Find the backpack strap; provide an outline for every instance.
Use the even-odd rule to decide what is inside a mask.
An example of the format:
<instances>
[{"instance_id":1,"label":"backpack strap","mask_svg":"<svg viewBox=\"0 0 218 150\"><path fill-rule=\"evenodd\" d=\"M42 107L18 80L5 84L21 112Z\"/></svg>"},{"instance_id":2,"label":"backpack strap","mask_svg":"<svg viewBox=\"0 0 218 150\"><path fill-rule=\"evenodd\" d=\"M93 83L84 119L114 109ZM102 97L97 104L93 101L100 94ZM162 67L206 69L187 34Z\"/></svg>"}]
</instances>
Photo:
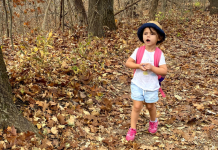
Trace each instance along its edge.
<instances>
[{"instance_id":1,"label":"backpack strap","mask_svg":"<svg viewBox=\"0 0 218 150\"><path fill-rule=\"evenodd\" d=\"M159 64L162 52L157 46L154 54L154 65L155 67L159 67Z\"/></svg>"},{"instance_id":2,"label":"backpack strap","mask_svg":"<svg viewBox=\"0 0 218 150\"><path fill-rule=\"evenodd\" d=\"M136 56L136 63L139 64L141 63L142 58L144 54L145 48L145 46L141 46L138 50ZM137 69L134 69L134 75L136 70Z\"/></svg>"},{"instance_id":3,"label":"backpack strap","mask_svg":"<svg viewBox=\"0 0 218 150\"><path fill-rule=\"evenodd\" d=\"M136 56L136 63L139 64L141 63L142 58L144 54L145 48L145 46L141 46L138 50Z\"/></svg>"},{"instance_id":4,"label":"backpack strap","mask_svg":"<svg viewBox=\"0 0 218 150\"><path fill-rule=\"evenodd\" d=\"M154 54L154 65L155 67L159 67L160 58L161 58L162 51L157 47ZM161 83L164 79L165 78L160 75L156 75L158 76L159 83L161 87L161 85ZM165 97L166 97L162 89L160 86L159 90L162 96Z\"/></svg>"}]
</instances>

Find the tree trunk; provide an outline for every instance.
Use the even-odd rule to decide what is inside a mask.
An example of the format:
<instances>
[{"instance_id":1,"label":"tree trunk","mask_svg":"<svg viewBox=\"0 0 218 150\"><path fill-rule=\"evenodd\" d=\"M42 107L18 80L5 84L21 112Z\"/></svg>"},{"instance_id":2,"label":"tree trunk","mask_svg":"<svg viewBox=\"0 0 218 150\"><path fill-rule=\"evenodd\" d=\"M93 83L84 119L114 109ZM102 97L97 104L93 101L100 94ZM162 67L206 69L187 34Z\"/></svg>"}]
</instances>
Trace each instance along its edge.
<instances>
[{"instance_id":1,"label":"tree trunk","mask_svg":"<svg viewBox=\"0 0 218 150\"><path fill-rule=\"evenodd\" d=\"M88 18L88 31L89 35L93 36L97 36L102 37L104 36L103 25L103 19L102 12L101 14L103 8L102 7L102 3L103 5L102 1L104 0L89 0Z\"/></svg>"},{"instance_id":2,"label":"tree trunk","mask_svg":"<svg viewBox=\"0 0 218 150\"><path fill-rule=\"evenodd\" d=\"M114 12L113 6L114 2L114 0L103 0L103 5L104 7L102 15L103 13L103 26L107 26L109 29L110 30L116 30L117 28L115 23Z\"/></svg>"},{"instance_id":3,"label":"tree trunk","mask_svg":"<svg viewBox=\"0 0 218 150\"><path fill-rule=\"evenodd\" d=\"M82 0L72 0L74 8L75 8L77 15L76 17L78 21L80 26L85 25L87 25L88 24L87 17L84 6Z\"/></svg>"},{"instance_id":4,"label":"tree trunk","mask_svg":"<svg viewBox=\"0 0 218 150\"><path fill-rule=\"evenodd\" d=\"M5 12L5 17L6 15L5 21L6 25L7 37L9 37L9 33L8 20L8 13L7 12L5 0L3 0L3 4Z\"/></svg>"},{"instance_id":5,"label":"tree trunk","mask_svg":"<svg viewBox=\"0 0 218 150\"><path fill-rule=\"evenodd\" d=\"M114 16L113 7L113 0L90 0L89 2L88 19L88 33L94 36L98 36L100 37L104 36L103 26L107 26L110 30L115 30L116 28Z\"/></svg>"},{"instance_id":6,"label":"tree trunk","mask_svg":"<svg viewBox=\"0 0 218 150\"><path fill-rule=\"evenodd\" d=\"M45 14L42 25L42 30L45 30L46 23L48 14L48 10L50 6L52 0L50 0L47 6L47 8L45 12Z\"/></svg>"},{"instance_id":7,"label":"tree trunk","mask_svg":"<svg viewBox=\"0 0 218 150\"><path fill-rule=\"evenodd\" d=\"M155 16L157 12L158 2L160 0L152 0L149 12L149 19L151 20L155 20Z\"/></svg>"},{"instance_id":8,"label":"tree trunk","mask_svg":"<svg viewBox=\"0 0 218 150\"><path fill-rule=\"evenodd\" d=\"M67 0L68 8L70 20L70 31L73 31L73 23L72 16L73 14L71 5L69 0Z\"/></svg>"},{"instance_id":9,"label":"tree trunk","mask_svg":"<svg viewBox=\"0 0 218 150\"><path fill-rule=\"evenodd\" d=\"M218 14L218 0L209 0L210 4L209 9L211 15L216 14Z\"/></svg>"},{"instance_id":10,"label":"tree trunk","mask_svg":"<svg viewBox=\"0 0 218 150\"><path fill-rule=\"evenodd\" d=\"M11 86L9 82L5 64L3 58L1 47L0 48L0 128L3 129L8 127L9 126L14 126L17 130L18 132L22 132L31 131L35 133L38 136L42 138L42 136L38 133L38 129L34 127L35 126L31 123L25 118L22 115L16 107L17 106L13 103L12 96L12 91Z\"/></svg>"}]
</instances>

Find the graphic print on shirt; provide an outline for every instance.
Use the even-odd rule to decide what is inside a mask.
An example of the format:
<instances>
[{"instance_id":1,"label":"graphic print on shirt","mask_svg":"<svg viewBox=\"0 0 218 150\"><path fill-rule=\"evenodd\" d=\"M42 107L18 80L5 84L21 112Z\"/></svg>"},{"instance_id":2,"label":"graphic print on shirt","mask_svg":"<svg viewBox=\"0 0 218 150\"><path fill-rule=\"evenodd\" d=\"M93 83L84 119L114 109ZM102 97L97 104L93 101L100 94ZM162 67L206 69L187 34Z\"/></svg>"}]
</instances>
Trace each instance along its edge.
<instances>
[{"instance_id":1,"label":"graphic print on shirt","mask_svg":"<svg viewBox=\"0 0 218 150\"><path fill-rule=\"evenodd\" d=\"M139 87L144 90L153 91L158 90L160 86L159 83L157 75L155 73L147 71L148 74L146 75L142 74L145 72L140 69L136 69L135 73L132 80L130 81ZM141 63L152 63L152 66L154 66L154 52L148 52L146 49L143 56ZM165 58L163 54L164 53L162 53L159 65L167 64L165 62ZM138 49L139 48L136 48L133 53L130 57L134 59L136 62L136 56Z\"/></svg>"},{"instance_id":2,"label":"graphic print on shirt","mask_svg":"<svg viewBox=\"0 0 218 150\"><path fill-rule=\"evenodd\" d=\"M151 63L149 64L153 65L153 63L152 59L148 58L145 58L145 63ZM144 73L142 74L147 75L152 74L152 71L148 70L142 72Z\"/></svg>"}]
</instances>

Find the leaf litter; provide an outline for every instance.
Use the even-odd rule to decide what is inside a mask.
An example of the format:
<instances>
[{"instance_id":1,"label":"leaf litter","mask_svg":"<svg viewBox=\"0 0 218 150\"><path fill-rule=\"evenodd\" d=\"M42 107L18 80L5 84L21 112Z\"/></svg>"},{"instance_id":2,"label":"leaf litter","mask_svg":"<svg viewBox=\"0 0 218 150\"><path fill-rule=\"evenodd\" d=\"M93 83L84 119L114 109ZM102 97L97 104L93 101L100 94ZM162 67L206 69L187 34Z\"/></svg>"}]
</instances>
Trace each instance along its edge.
<instances>
[{"instance_id":1,"label":"leaf litter","mask_svg":"<svg viewBox=\"0 0 218 150\"><path fill-rule=\"evenodd\" d=\"M167 39L163 44L159 46L164 52L168 68L168 73L163 83L162 87L167 96L165 99L160 96L157 106L159 121L159 131L154 135L149 134L147 130L149 117L148 113L145 109L140 113L140 117L138 123L138 132L134 142L126 142L125 137L126 133L130 125L130 117L132 102L130 98L130 90L129 86L133 75L133 70L126 68L124 64L135 48L140 46L141 44L137 38L136 32L142 21L138 19L134 20L132 25L124 21L118 24L118 30L112 32L106 31L106 38L87 38L87 33L85 27L75 28L75 32L71 35L65 33L63 36L60 31L53 32L49 32L47 36L33 34L22 41L19 35L15 36L15 51L11 51L9 40L5 38L3 49L4 57L13 91L14 100L17 106L22 111L24 116L38 128L44 136L43 140L38 139L32 132L22 133L17 133L13 126L0 131L0 148L27 149L31 148L50 149L151 149L209 149L218 147L218 143L217 139L218 135L218 113L217 90L218 81L217 77L218 73L218 54L217 33L213 30L218 27L217 18L214 18L205 13L195 12L194 17L190 20L181 20L177 22L173 20L167 19L160 21L167 35Z\"/></svg>"}]
</instances>

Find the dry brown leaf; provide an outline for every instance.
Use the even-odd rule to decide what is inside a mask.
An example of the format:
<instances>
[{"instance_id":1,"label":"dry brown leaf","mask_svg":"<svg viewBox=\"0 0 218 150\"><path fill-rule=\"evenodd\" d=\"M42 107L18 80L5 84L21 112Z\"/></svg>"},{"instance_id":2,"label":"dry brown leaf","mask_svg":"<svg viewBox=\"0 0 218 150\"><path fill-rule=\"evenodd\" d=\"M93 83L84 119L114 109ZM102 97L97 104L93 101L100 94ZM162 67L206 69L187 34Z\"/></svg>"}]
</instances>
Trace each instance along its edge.
<instances>
[{"instance_id":1,"label":"dry brown leaf","mask_svg":"<svg viewBox=\"0 0 218 150\"><path fill-rule=\"evenodd\" d=\"M42 101L36 101L36 104L39 106L43 107L44 106L44 102Z\"/></svg>"},{"instance_id":2,"label":"dry brown leaf","mask_svg":"<svg viewBox=\"0 0 218 150\"><path fill-rule=\"evenodd\" d=\"M63 115L59 114L57 117L58 120L61 125L65 125L66 124L65 117Z\"/></svg>"},{"instance_id":3,"label":"dry brown leaf","mask_svg":"<svg viewBox=\"0 0 218 150\"><path fill-rule=\"evenodd\" d=\"M83 93L85 92L80 92L80 96L81 98L85 98L87 96Z\"/></svg>"},{"instance_id":4,"label":"dry brown leaf","mask_svg":"<svg viewBox=\"0 0 218 150\"><path fill-rule=\"evenodd\" d=\"M174 148L174 144L173 143L171 144L167 143L166 145L166 149L168 150L172 150Z\"/></svg>"},{"instance_id":5,"label":"dry brown leaf","mask_svg":"<svg viewBox=\"0 0 218 150\"><path fill-rule=\"evenodd\" d=\"M75 124L75 120L74 116L71 115L69 119L67 121L68 125L74 126L73 125Z\"/></svg>"},{"instance_id":6,"label":"dry brown leaf","mask_svg":"<svg viewBox=\"0 0 218 150\"><path fill-rule=\"evenodd\" d=\"M140 147L140 148L145 149L154 150L158 148L156 147L149 146L143 145L141 146Z\"/></svg>"},{"instance_id":7,"label":"dry brown leaf","mask_svg":"<svg viewBox=\"0 0 218 150\"><path fill-rule=\"evenodd\" d=\"M17 136L17 131L13 125L11 128L11 131L10 131L13 136Z\"/></svg>"},{"instance_id":8,"label":"dry brown leaf","mask_svg":"<svg viewBox=\"0 0 218 150\"><path fill-rule=\"evenodd\" d=\"M218 90L214 90L214 94L217 95L218 95Z\"/></svg>"},{"instance_id":9,"label":"dry brown leaf","mask_svg":"<svg viewBox=\"0 0 218 150\"><path fill-rule=\"evenodd\" d=\"M90 128L92 133L96 133L97 132L97 128L92 125L90 125Z\"/></svg>"},{"instance_id":10,"label":"dry brown leaf","mask_svg":"<svg viewBox=\"0 0 218 150\"><path fill-rule=\"evenodd\" d=\"M52 127L51 129L51 133L55 135L59 132L58 131L56 127Z\"/></svg>"},{"instance_id":11,"label":"dry brown leaf","mask_svg":"<svg viewBox=\"0 0 218 150\"><path fill-rule=\"evenodd\" d=\"M91 115L98 116L100 115L99 110L98 112L95 108L91 113Z\"/></svg>"},{"instance_id":12,"label":"dry brown leaf","mask_svg":"<svg viewBox=\"0 0 218 150\"><path fill-rule=\"evenodd\" d=\"M41 149L45 148L43 149L47 148L47 138L46 138L42 140L42 144L40 146Z\"/></svg>"},{"instance_id":13,"label":"dry brown leaf","mask_svg":"<svg viewBox=\"0 0 218 150\"><path fill-rule=\"evenodd\" d=\"M63 60L61 67L62 68L67 69L68 68L68 64L64 61Z\"/></svg>"},{"instance_id":14,"label":"dry brown leaf","mask_svg":"<svg viewBox=\"0 0 218 150\"><path fill-rule=\"evenodd\" d=\"M41 90L41 88L37 85L33 85L30 89L35 93L39 93Z\"/></svg>"},{"instance_id":15,"label":"dry brown leaf","mask_svg":"<svg viewBox=\"0 0 218 150\"><path fill-rule=\"evenodd\" d=\"M204 110L204 105L202 104L193 103L194 106L199 110Z\"/></svg>"},{"instance_id":16,"label":"dry brown leaf","mask_svg":"<svg viewBox=\"0 0 218 150\"><path fill-rule=\"evenodd\" d=\"M218 125L218 120L211 119L213 124Z\"/></svg>"},{"instance_id":17,"label":"dry brown leaf","mask_svg":"<svg viewBox=\"0 0 218 150\"><path fill-rule=\"evenodd\" d=\"M43 111L44 113L46 109L47 109L49 105L50 104L45 101L43 107Z\"/></svg>"}]
</instances>

